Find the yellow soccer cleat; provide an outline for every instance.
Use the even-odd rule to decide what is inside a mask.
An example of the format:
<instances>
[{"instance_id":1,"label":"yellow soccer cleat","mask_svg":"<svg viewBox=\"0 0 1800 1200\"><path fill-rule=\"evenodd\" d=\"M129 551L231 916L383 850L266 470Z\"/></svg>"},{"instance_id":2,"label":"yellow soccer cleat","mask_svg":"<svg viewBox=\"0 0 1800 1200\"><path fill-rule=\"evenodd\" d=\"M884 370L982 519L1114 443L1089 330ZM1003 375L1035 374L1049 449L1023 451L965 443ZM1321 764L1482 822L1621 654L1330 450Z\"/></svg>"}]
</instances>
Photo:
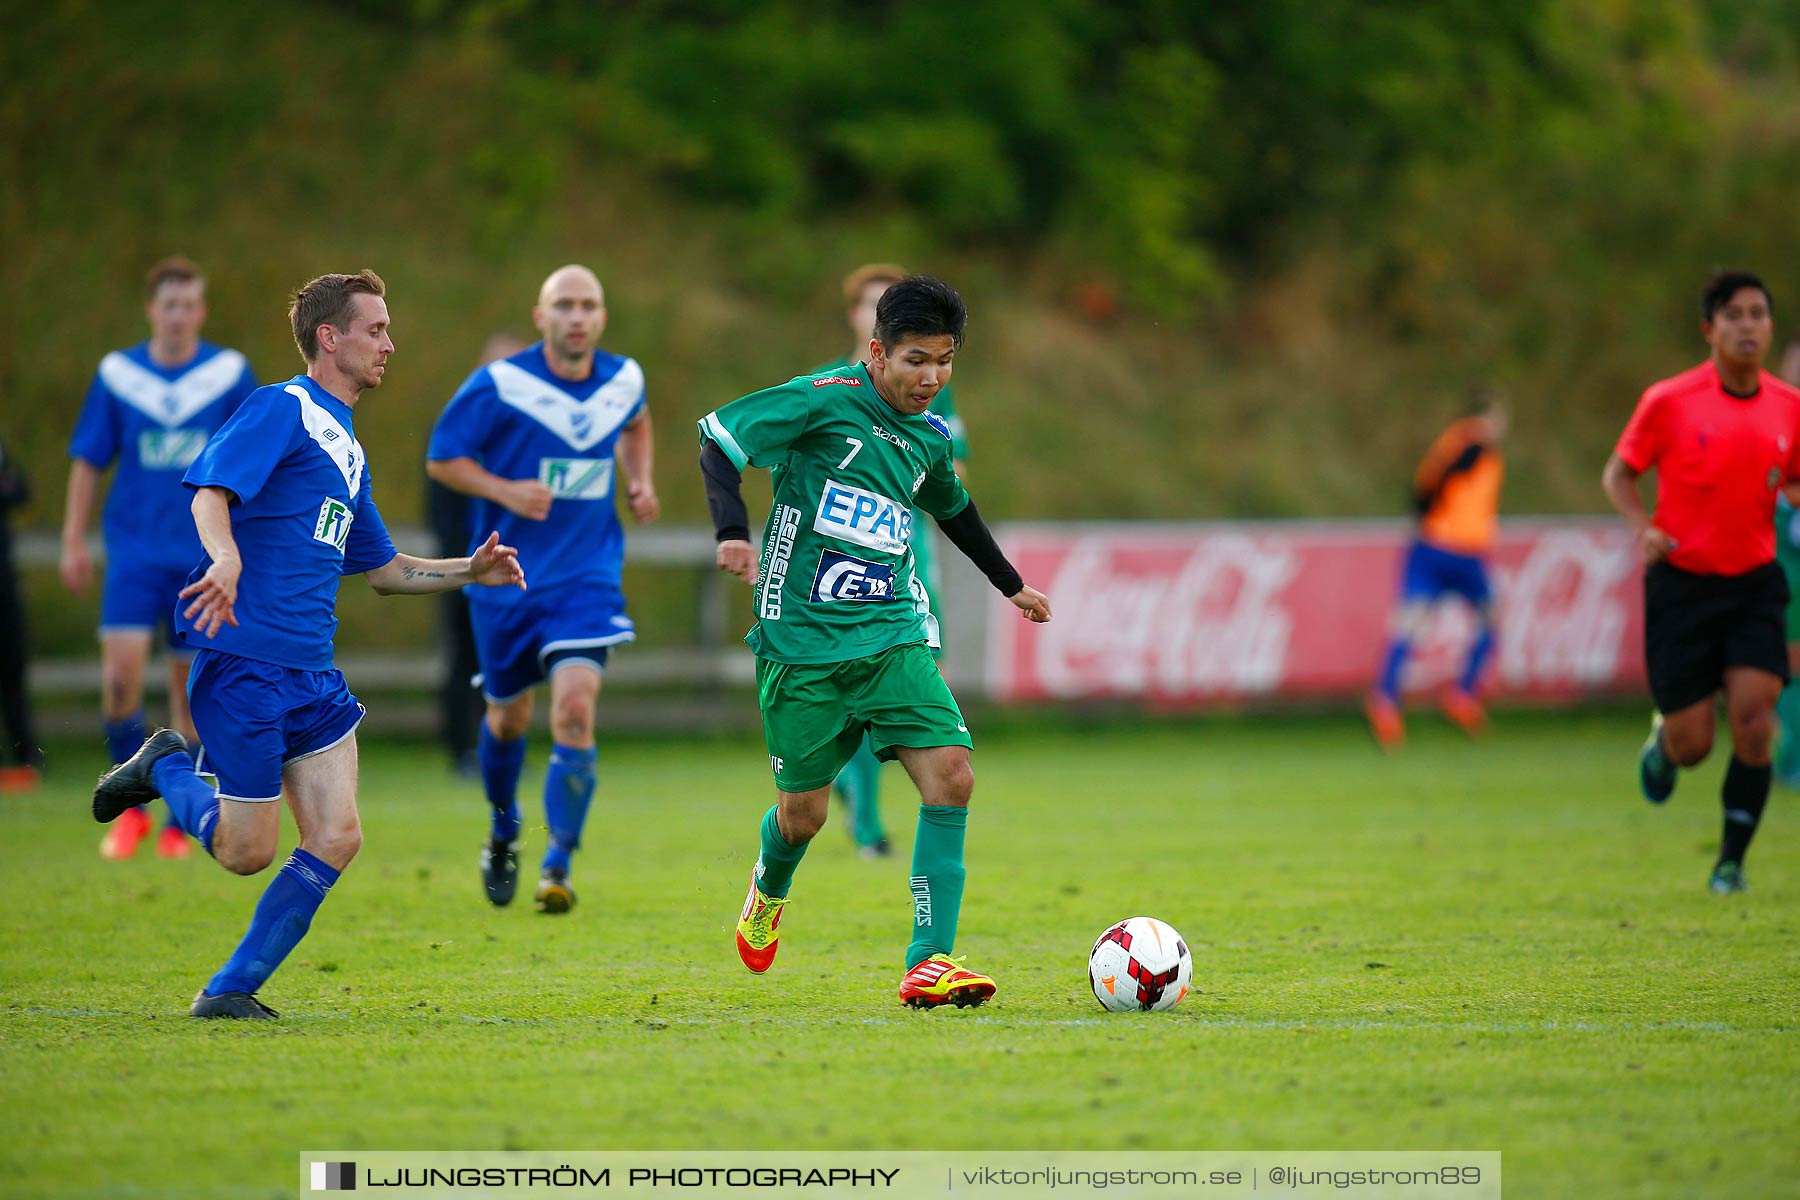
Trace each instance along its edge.
<instances>
[{"instance_id":1,"label":"yellow soccer cleat","mask_svg":"<svg viewBox=\"0 0 1800 1200\"><path fill-rule=\"evenodd\" d=\"M778 926L788 899L771 897L758 890L754 875L736 930L736 947L741 960L751 972L759 974L766 972L772 964L779 944Z\"/></svg>"},{"instance_id":2,"label":"yellow soccer cleat","mask_svg":"<svg viewBox=\"0 0 1800 1200\"><path fill-rule=\"evenodd\" d=\"M932 955L909 970L902 979L898 991L899 1000L909 1007L928 1008L952 1003L959 1007L977 1006L991 998L997 990L996 985L990 978L961 966L961 960L940 953Z\"/></svg>"}]
</instances>

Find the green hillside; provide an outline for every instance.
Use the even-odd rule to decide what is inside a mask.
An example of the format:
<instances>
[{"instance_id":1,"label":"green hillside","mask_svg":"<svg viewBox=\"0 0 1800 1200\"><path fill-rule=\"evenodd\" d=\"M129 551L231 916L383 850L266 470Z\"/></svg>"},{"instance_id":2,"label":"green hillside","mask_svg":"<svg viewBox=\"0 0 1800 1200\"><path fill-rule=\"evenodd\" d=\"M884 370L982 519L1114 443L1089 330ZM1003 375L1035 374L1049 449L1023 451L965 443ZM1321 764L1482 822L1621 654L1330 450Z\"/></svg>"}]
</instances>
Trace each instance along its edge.
<instances>
[{"instance_id":1,"label":"green hillside","mask_svg":"<svg viewBox=\"0 0 1800 1200\"><path fill-rule=\"evenodd\" d=\"M890 257L947 276L967 293L973 315L957 384L974 440L973 482L991 516L1153 517L1395 513L1415 457L1471 378L1504 380L1520 409L1507 500L1514 511L1599 509L1598 467L1639 389L1700 357L1693 298L1712 266L1747 263L1768 273L1785 321L1800 294L1800 92L1794 0L1698 5L1666 0L1382 8L1284 1L1229 11L1170 3L963 3L953 19L922 6L652 4L413 3L9 6L0 163L0 382L6 438L37 464L41 495L27 522L52 526L59 515L64 444L87 379L102 352L143 335L137 282L148 261L181 250L211 270L213 339L245 348L265 379L298 369L283 317L286 290L316 272L372 266L389 279L399 357L360 421L386 508L401 520L417 514L422 444L431 419L495 328L529 332L528 307L543 274L569 259L594 264L610 289L610 345L643 361L650 384L667 512L677 520L702 516L689 422L715 404L843 351L835 280L859 260Z\"/></svg>"}]
</instances>

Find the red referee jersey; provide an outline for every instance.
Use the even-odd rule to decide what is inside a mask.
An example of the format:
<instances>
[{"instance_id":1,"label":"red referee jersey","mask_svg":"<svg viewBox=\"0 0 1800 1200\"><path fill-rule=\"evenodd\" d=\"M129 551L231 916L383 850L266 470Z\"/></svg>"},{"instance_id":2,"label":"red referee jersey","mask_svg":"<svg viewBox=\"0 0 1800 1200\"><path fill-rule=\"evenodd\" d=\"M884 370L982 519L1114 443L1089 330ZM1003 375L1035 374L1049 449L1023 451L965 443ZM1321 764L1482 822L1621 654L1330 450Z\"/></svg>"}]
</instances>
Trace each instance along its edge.
<instances>
[{"instance_id":1,"label":"red referee jersey","mask_svg":"<svg viewBox=\"0 0 1800 1200\"><path fill-rule=\"evenodd\" d=\"M1777 491L1786 480L1800 477L1800 392L1764 370L1757 394L1743 399L1724 391L1711 359L1699 366L1653 385L1643 395L1615 448L1619 458L1638 473L1657 469L1654 523L1677 542L1667 561L1685 571L1716 575L1740 575L1775 559L1774 509Z\"/></svg>"}]
</instances>

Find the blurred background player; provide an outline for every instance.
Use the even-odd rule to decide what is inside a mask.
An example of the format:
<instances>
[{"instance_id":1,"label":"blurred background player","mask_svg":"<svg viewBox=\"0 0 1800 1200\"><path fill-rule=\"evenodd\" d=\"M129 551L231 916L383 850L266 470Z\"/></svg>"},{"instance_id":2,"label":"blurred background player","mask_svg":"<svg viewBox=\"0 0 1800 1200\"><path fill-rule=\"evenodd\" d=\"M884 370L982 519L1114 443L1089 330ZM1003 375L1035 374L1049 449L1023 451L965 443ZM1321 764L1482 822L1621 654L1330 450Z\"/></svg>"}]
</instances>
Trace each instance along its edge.
<instances>
[{"instance_id":1,"label":"blurred background player","mask_svg":"<svg viewBox=\"0 0 1800 1200\"><path fill-rule=\"evenodd\" d=\"M0 741L0 793L31 791L38 784L44 756L33 725L27 681L27 643L24 601L13 561L11 509L24 505L29 498L29 483L19 463L0 444L0 722L5 736Z\"/></svg>"},{"instance_id":2,"label":"blurred background player","mask_svg":"<svg viewBox=\"0 0 1800 1200\"><path fill-rule=\"evenodd\" d=\"M368 271L316 277L295 292L288 314L305 373L256 391L209 442L184 476L204 553L182 591L177 631L196 652L189 683L192 707L218 787L201 780L185 739L174 730L160 730L98 782L92 803L96 820L109 821L144 798L165 797L180 823L225 869L246 876L270 865L279 846L281 800L292 809L301 842L267 886L237 949L194 998L189 1013L196 1018L275 1019L256 994L306 933L321 904L363 844L357 801L357 728L366 712L334 665L335 608L341 577L360 573L378 594L423 594L471 584L525 588L516 553L491 536L471 557L431 561L396 552L374 500L366 453L355 434L352 412L365 393L381 384L393 348L383 280Z\"/></svg>"},{"instance_id":3,"label":"blurred background player","mask_svg":"<svg viewBox=\"0 0 1800 1200\"><path fill-rule=\"evenodd\" d=\"M455 773L471 778L479 776L478 733L484 710L473 680L480 670L471 623L468 597L458 588L440 594L440 638L445 657L445 675L440 688L439 736ZM468 496L439 483L428 474L425 479L427 518L440 556L449 557L465 553L473 536ZM483 345L477 368L521 352L528 343L508 331L493 333Z\"/></svg>"},{"instance_id":4,"label":"blurred background player","mask_svg":"<svg viewBox=\"0 0 1800 1200\"><path fill-rule=\"evenodd\" d=\"M973 779L968 728L928 649L924 610L909 580L912 574L911 503L918 503L1029 621L1049 621L1050 605L1006 560L952 468L949 427L927 410L950 374L967 319L963 300L947 283L914 275L891 286L880 299L868 363L810 376L740 398L700 420L701 460L720 568L755 585L757 622L745 640L756 654L758 697L778 798L760 822L760 850L737 927L736 948L746 968L760 975L772 965L794 872L827 817L832 782L866 735L883 758L899 758L921 795L911 874L912 935L897 996L911 1007L981 1004L996 992L994 981L952 959L965 879L964 843ZM752 554L740 474L750 466L778 467L760 570Z\"/></svg>"},{"instance_id":5,"label":"blurred background player","mask_svg":"<svg viewBox=\"0 0 1800 1200\"><path fill-rule=\"evenodd\" d=\"M102 521L106 565L101 597L102 714L111 762L124 762L146 738L142 687L157 629L167 629L170 724L189 739L195 735L186 693L189 654L175 638L172 625L177 595L202 552L181 478L211 436L257 385L243 354L200 340L207 314L204 276L192 261L172 256L153 265L145 280L150 339L105 356L91 385L70 443L71 465L62 533L61 576L66 588L79 595L91 584L93 568L85 540L102 473L117 462ZM148 812L140 809L113 822L100 846L107 859L129 859L151 827ZM185 857L191 848L171 818L159 837L156 850L165 857Z\"/></svg>"},{"instance_id":6,"label":"blurred background player","mask_svg":"<svg viewBox=\"0 0 1800 1200\"><path fill-rule=\"evenodd\" d=\"M566 913L576 901L568 876L596 786L595 716L608 650L636 636L620 589L625 541L615 504L615 464L627 482L626 500L637 522L653 522L660 510L652 479L653 435L641 368L634 360L598 348L608 315L600 282L589 268L572 264L554 271L544 283L532 316L543 340L473 373L449 402L431 435L427 468L432 478L472 498L473 529L495 528L533 567L530 593L471 592L471 617L487 704L479 745L480 767L493 818L479 861L486 896L497 907L510 903L516 893L520 823L517 796L536 684L550 680L553 745L543 787L548 839L534 901L539 912Z\"/></svg>"},{"instance_id":7,"label":"blurred background player","mask_svg":"<svg viewBox=\"0 0 1800 1200\"><path fill-rule=\"evenodd\" d=\"M866 737L839 775L835 785L851 816L849 833L864 858L886 857L893 852L879 815L880 764ZM871 263L857 268L843 279L842 290L853 341L850 354L817 367L815 375L866 362L880 298L892 284L907 276L904 268L892 263ZM932 537L923 512L914 509L912 522L915 578L924 589L929 609L926 618L929 644L934 657L942 654L938 573ZM964 424L956 409L952 386L946 381L928 410L942 419L950 431L954 466L959 478L966 478L967 445Z\"/></svg>"},{"instance_id":8,"label":"blurred background player","mask_svg":"<svg viewBox=\"0 0 1800 1200\"><path fill-rule=\"evenodd\" d=\"M1720 895L1745 890L1743 860L1763 814L1770 788L1775 706L1789 674L1785 615L1790 596L1775 555L1775 499L1778 491L1800 492L1800 391L1761 369L1773 337L1772 303L1759 277L1735 270L1718 275L1703 292L1701 332L1712 349L1708 360L1645 391L1603 471L1603 489L1636 538L1647 567L1644 580L1646 664L1657 713L1640 757L1640 787L1651 803L1664 804L1677 783L1677 768L1698 765L1712 749L1717 693L1725 693L1733 750L1720 793L1724 816L1721 846L1708 886ZM1646 513L1636 486L1641 473L1657 470L1655 518Z\"/></svg>"},{"instance_id":9,"label":"blurred background player","mask_svg":"<svg viewBox=\"0 0 1800 1200\"><path fill-rule=\"evenodd\" d=\"M1776 559L1783 571L1790 595L1786 616L1790 678L1777 705L1778 728L1776 749L1772 764L1775 781L1792 790L1800 790L1800 684L1794 681L1800 674L1800 518L1800 514L1783 493L1777 496L1776 519ZM1800 388L1800 335L1789 339L1784 348L1778 373L1784 382Z\"/></svg>"},{"instance_id":10,"label":"blurred background player","mask_svg":"<svg viewBox=\"0 0 1800 1200\"><path fill-rule=\"evenodd\" d=\"M1501 446L1508 429L1509 413L1501 393L1490 385L1472 388L1463 415L1438 437L1419 465L1414 482L1414 505L1419 524L1404 560L1399 599L1390 622L1390 634L1376 688L1367 699L1366 712L1373 735L1384 748L1395 748L1405 739L1401 702L1401 674L1413 645L1428 629L1432 607L1446 596L1459 596L1472 608L1479 626L1457 680L1439 695L1445 715L1473 736L1485 729L1486 717L1478 696L1481 674L1495 646L1495 626L1488 560L1496 533L1498 505L1504 470Z\"/></svg>"}]
</instances>

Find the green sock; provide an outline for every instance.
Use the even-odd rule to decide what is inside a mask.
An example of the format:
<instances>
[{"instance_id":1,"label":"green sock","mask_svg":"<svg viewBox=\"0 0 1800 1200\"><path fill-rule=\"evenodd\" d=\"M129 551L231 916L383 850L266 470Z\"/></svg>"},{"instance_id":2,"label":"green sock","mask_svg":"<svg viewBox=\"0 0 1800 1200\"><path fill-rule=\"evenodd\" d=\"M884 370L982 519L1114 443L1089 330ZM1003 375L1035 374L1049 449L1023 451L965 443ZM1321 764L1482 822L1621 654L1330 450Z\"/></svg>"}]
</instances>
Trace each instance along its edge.
<instances>
[{"instance_id":1,"label":"green sock","mask_svg":"<svg viewBox=\"0 0 1800 1200\"><path fill-rule=\"evenodd\" d=\"M865 733L861 746L840 771L836 784L846 801L851 819L853 841L859 846L873 846L885 837L879 814L879 778L881 763L875 756Z\"/></svg>"},{"instance_id":2,"label":"green sock","mask_svg":"<svg viewBox=\"0 0 1800 1200\"><path fill-rule=\"evenodd\" d=\"M968 809L921 805L915 841L910 883L913 899L913 935L905 956L908 970L935 953L949 954L953 950L966 872L963 857Z\"/></svg>"},{"instance_id":3,"label":"green sock","mask_svg":"<svg viewBox=\"0 0 1800 1200\"><path fill-rule=\"evenodd\" d=\"M1783 689L1777 704L1777 713L1780 729L1777 751L1774 762L1775 775L1790 781L1800 774L1800 684L1790 684Z\"/></svg>"},{"instance_id":4,"label":"green sock","mask_svg":"<svg viewBox=\"0 0 1800 1200\"><path fill-rule=\"evenodd\" d=\"M780 833L777 818L777 806L771 806L763 819L760 830L761 848L756 867L757 888L774 899L788 896L794 871L806 852L807 842L796 847L789 844Z\"/></svg>"}]
</instances>

